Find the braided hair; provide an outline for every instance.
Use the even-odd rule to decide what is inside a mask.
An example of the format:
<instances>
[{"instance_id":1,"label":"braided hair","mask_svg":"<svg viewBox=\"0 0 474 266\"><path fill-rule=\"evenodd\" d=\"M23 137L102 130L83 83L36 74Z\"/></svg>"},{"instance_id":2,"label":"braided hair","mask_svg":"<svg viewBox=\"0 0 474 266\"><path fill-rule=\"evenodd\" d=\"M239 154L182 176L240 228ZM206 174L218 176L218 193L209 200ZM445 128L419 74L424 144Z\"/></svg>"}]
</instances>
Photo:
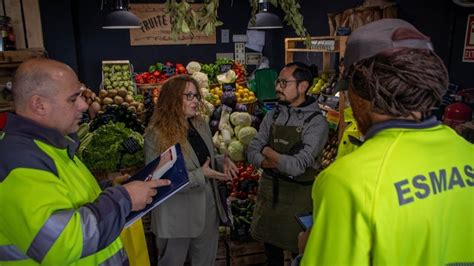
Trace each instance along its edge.
<instances>
[{"instance_id":1,"label":"braided hair","mask_svg":"<svg viewBox=\"0 0 474 266\"><path fill-rule=\"evenodd\" d=\"M411 116L413 112L422 112L422 120L430 115L437 105L439 105L447 89L448 81L448 73L442 61L435 53L428 50L420 49L404 49L389 55L380 55L357 62L348 69L347 76L354 92L363 98L371 102L373 107L373 111L382 114L398 117L407 117Z\"/></svg>"}]
</instances>

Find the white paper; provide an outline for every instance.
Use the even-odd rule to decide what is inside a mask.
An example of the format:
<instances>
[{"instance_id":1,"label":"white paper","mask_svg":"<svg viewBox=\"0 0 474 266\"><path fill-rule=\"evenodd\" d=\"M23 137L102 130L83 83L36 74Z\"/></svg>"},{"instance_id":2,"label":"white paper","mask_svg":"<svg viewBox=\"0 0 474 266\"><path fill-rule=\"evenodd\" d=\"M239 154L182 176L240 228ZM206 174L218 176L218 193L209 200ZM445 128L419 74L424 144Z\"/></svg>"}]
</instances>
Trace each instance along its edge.
<instances>
[{"instance_id":1,"label":"white paper","mask_svg":"<svg viewBox=\"0 0 474 266\"><path fill-rule=\"evenodd\" d=\"M251 30L247 30L247 40L246 47L253 50L258 52L262 52L265 44L265 32L263 31Z\"/></svg>"},{"instance_id":2,"label":"white paper","mask_svg":"<svg viewBox=\"0 0 474 266\"><path fill-rule=\"evenodd\" d=\"M158 179L162 177L164 173L166 173L173 166L177 159L177 155L175 146L172 146L161 154L160 156L161 160L168 160L161 167L159 163L159 165L155 171L153 172L152 179ZM170 160L169 158L170 154L171 156Z\"/></svg>"}]
</instances>

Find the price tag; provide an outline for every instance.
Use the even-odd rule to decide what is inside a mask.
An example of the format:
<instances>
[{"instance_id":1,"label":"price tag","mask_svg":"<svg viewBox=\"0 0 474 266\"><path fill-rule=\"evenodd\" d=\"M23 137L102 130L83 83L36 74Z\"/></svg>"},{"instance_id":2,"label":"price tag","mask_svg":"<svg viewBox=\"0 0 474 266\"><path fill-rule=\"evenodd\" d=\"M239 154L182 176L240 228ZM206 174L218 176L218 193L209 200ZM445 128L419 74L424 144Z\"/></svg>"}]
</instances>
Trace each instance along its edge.
<instances>
[{"instance_id":1,"label":"price tag","mask_svg":"<svg viewBox=\"0 0 474 266\"><path fill-rule=\"evenodd\" d=\"M223 88L223 91L235 91L235 83L224 83L226 84L222 84Z\"/></svg>"},{"instance_id":2,"label":"price tag","mask_svg":"<svg viewBox=\"0 0 474 266\"><path fill-rule=\"evenodd\" d=\"M172 67L166 66L164 66L163 70L165 74L165 75L170 76L171 76L175 75L176 69Z\"/></svg>"},{"instance_id":3,"label":"price tag","mask_svg":"<svg viewBox=\"0 0 474 266\"><path fill-rule=\"evenodd\" d=\"M225 73L229 70L232 69L232 64L223 64L219 66L220 68L220 73L223 74L221 73Z\"/></svg>"}]
</instances>

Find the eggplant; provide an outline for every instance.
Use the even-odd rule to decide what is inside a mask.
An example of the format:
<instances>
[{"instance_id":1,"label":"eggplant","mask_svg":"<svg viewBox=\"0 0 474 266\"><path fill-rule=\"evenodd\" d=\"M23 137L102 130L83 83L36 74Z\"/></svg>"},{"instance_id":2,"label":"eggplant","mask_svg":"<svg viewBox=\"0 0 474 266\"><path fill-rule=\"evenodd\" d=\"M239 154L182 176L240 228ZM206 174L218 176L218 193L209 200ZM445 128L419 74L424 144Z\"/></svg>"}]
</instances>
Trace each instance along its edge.
<instances>
[{"instance_id":1,"label":"eggplant","mask_svg":"<svg viewBox=\"0 0 474 266\"><path fill-rule=\"evenodd\" d=\"M222 110L222 106L218 106L213 112L211 119L214 120L220 120Z\"/></svg>"},{"instance_id":2,"label":"eggplant","mask_svg":"<svg viewBox=\"0 0 474 266\"><path fill-rule=\"evenodd\" d=\"M237 103L235 106L235 107L234 111L239 112L247 112L247 106L245 104Z\"/></svg>"},{"instance_id":3,"label":"eggplant","mask_svg":"<svg viewBox=\"0 0 474 266\"><path fill-rule=\"evenodd\" d=\"M235 95L234 91L224 91L222 95L221 100L222 104L223 104L234 109L236 105L237 101L237 99Z\"/></svg>"},{"instance_id":4,"label":"eggplant","mask_svg":"<svg viewBox=\"0 0 474 266\"><path fill-rule=\"evenodd\" d=\"M216 120L214 119L210 121L209 124L211 131L212 135L216 134L214 133L216 132L220 129L218 129L219 124L219 120Z\"/></svg>"}]
</instances>

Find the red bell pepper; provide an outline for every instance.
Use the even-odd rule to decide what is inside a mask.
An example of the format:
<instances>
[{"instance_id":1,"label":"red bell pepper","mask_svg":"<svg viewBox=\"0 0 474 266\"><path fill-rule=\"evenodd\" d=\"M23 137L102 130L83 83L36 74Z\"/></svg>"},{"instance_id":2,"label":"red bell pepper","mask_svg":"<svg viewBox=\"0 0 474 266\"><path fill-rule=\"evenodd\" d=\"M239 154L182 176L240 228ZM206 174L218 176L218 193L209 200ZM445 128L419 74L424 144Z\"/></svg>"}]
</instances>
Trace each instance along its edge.
<instances>
[{"instance_id":1,"label":"red bell pepper","mask_svg":"<svg viewBox=\"0 0 474 266\"><path fill-rule=\"evenodd\" d=\"M151 74L157 78L160 77L161 73L160 71L156 70Z\"/></svg>"},{"instance_id":2,"label":"red bell pepper","mask_svg":"<svg viewBox=\"0 0 474 266\"><path fill-rule=\"evenodd\" d=\"M151 74L152 73L146 72L145 72L141 74L144 79L146 80Z\"/></svg>"},{"instance_id":3,"label":"red bell pepper","mask_svg":"<svg viewBox=\"0 0 474 266\"><path fill-rule=\"evenodd\" d=\"M157 83L157 78L153 75L151 75L147 77L147 82L148 84L152 84Z\"/></svg>"},{"instance_id":4,"label":"red bell pepper","mask_svg":"<svg viewBox=\"0 0 474 266\"><path fill-rule=\"evenodd\" d=\"M143 84L145 83L145 79L144 79L142 74L137 74L135 77L135 82L138 84Z\"/></svg>"}]
</instances>

